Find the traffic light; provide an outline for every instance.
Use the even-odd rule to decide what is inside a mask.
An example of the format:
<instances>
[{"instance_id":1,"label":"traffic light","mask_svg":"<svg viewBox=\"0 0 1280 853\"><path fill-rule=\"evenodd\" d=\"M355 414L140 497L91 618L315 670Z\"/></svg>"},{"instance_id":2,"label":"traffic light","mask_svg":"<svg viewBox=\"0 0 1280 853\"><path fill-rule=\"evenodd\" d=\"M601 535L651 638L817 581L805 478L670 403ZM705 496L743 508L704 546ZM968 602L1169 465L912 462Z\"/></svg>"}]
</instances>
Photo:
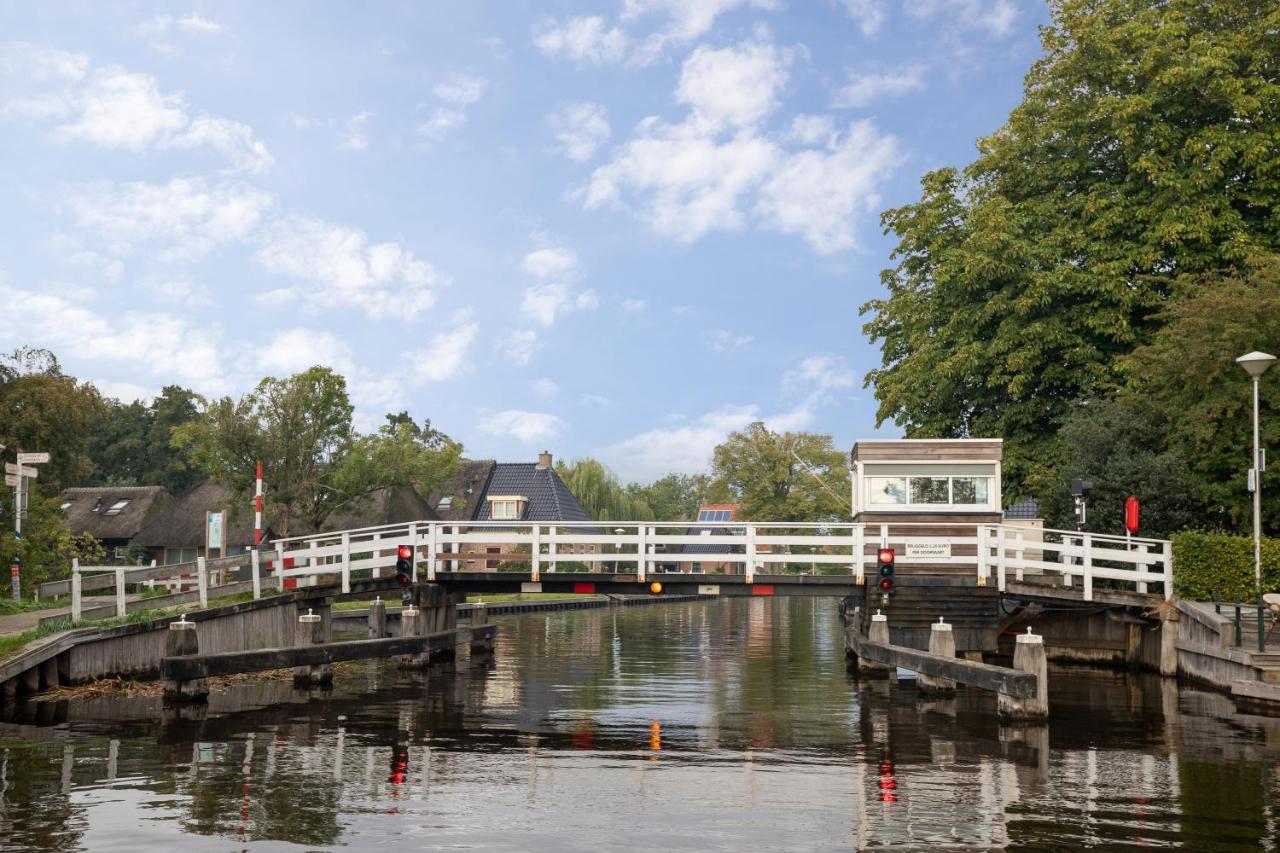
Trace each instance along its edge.
<instances>
[{"instance_id":1,"label":"traffic light","mask_svg":"<svg viewBox=\"0 0 1280 853\"><path fill-rule=\"evenodd\" d=\"M407 591L413 579L413 548L408 545L400 545L397 550L396 573L398 582L401 588Z\"/></svg>"},{"instance_id":2,"label":"traffic light","mask_svg":"<svg viewBox=\"0 0 1280 853\"><path fill-rule=\"evenodd\" d=\"M894 589L895 551L891 548L879 548L878 553L878 562L880 578L879 583L879 589L884 593L889 593Z\"/></svg>"}]
</instances>

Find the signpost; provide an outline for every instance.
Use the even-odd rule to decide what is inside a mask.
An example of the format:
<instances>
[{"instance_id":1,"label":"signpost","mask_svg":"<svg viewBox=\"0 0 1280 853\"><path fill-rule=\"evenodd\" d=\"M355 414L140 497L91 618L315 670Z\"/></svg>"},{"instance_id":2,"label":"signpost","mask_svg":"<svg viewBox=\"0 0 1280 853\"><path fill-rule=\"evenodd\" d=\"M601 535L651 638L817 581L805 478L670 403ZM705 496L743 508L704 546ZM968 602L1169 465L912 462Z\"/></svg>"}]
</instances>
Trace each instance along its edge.
<instances>
[{"instance_id":1,"label":"signpost","mask_svg":"<svg viewBox=\"0 0 1280 853\"><path fill-rule=\"evenodd\" d=\"M14 532L15 540L21 540L21 522L27 510L28 500L27 479L38 479L38 469L32 466L49 462L51 457L48 452L25 452L17 448L16 463L5 463L5 485L14 487ZM16 601L21 599L20 569L21 565L20 557L15 553L10 561L12 598Z\"/></svg>"}]
</instances>

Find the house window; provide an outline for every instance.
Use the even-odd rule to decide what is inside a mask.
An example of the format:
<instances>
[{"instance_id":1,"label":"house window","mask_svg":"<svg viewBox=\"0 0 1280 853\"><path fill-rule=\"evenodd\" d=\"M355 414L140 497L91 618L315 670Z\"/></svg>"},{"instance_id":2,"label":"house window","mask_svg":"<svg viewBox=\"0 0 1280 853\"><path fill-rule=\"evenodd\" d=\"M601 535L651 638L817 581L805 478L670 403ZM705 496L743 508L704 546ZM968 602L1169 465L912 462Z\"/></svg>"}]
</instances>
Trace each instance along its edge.
<instances>
[{"instance_id":1,"label":"house window","mask_svg":"<svg viewBox=\"0 0 1280 853\"><path fill-rule=\"evenodd\" d=\"M109 508L104 511L104 515L117 515L131 502L127 499L115 501Z\"/></svg>"},{"instance_id":2,"label":"house window","mask_svg":"<svg viewBox=\"0 0 1280 853\"><path fill-rule=\"evenodd\" d=\"M499 565L499 560L486 560L486 569L496 569ZM486 547L486 553L490 555L497 555L501 553L500 547Z\"/></svg>"},{"instance_id":3,"label":"house window","mask_svg":"<svg viewBox=\"0 0 1280 853\"><path fill-rule=\"evenodd\" d=\"M194 547L187 548L165 548L164 553L164 565L171 565L181 563L195 562L198 554L198 548Z\"/></svg>"},{"instance_id":4,"label":"house window","mask_svg":"<svg viewBox=\"0 0 1280 853\"><path fill-rule=\"evenodd\" d=\"M494 496L488 498L489 504L489 517L493 520L520 520L527 498L520 496Z\"/></svg>"},{"instance_id":5,"label":"house window","mask_svg":"<svg viewBox=\"0 0 1280 853\"><path fill-rule=\"evenodd\" d=\"M868 481L870 503L874 505L903 505L907 503L907 479L903 477L870 477Z\"/></svg>"}]
</instances>

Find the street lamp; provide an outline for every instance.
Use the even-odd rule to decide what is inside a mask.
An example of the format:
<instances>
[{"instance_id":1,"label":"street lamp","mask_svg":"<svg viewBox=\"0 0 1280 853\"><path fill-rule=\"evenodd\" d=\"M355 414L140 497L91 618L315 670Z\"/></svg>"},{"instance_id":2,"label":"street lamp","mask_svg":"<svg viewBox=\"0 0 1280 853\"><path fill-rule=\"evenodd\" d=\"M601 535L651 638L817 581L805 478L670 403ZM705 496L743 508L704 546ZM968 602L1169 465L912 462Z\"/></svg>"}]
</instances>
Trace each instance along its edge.
<instances>
[{"instance_id":1,"label":"street lamp","mask_svg":"<svg viewBox=\"0 0 1280 853\"><path fill-rule=\"evenodd\" d=\"M1261 494L1262 490L1261 475L1264 465L1259 435L1259 379L1278 360L1275 356L1255 350L1236 359L1237 363L1248 373L1252 380L1253 422L1253 452L1251 466L1249 473L1249 485L1253 494L1253 525L1255 569L1255 582L1258 606L1259 632L1259 649L1262 650L1264 643L1261 631L1262 598L1261 573Z\"/></svg>"}]
</instances>

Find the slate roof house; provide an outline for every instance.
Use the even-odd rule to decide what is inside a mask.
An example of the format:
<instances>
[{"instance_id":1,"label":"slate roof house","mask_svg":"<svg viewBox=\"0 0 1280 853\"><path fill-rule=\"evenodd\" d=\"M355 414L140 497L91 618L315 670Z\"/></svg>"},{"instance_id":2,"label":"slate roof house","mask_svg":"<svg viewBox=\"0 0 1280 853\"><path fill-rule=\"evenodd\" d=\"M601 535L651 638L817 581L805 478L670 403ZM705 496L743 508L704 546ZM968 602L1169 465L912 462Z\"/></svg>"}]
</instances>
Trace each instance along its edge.
<instances>
[{"instance_id":1,"label":"slate roof house","mask_svg":"<svg viewBox=\"0 0 1280 853\"><path fill-rule=\"evenodd\" d=\"M173 503L171 494L163 486L141 486L135 487L106 486L102 487L80 487L64 489L61 494L61 509L66 514L69 528L73 535L90 534L102 542L111 560L125 560L138 532Z\"/></svg>"},{"instance_id":2,"label":"slate roof house","mask_svg":"<svg viewBox=\"0 0 1280 853\"><path fill-rule=\"evenodd\" d=\"M493 460L463 460L461 471L453 481L430 497L429 502L442 521L490 521L579 522L592 520L585 509L556 472L551 452L543 451L535 463L500 463ZM464 570L496 569L504 556L500 545L482 546L491 559L461 560ZM598 546L569 547L560 548L560 553L596 553Z\"/></svg>"},{"instance_id":3,"label":"slate roof house","mask_svg":"<svg viewBox=\"0 0 1280 853\"><path fill-rule=\"evenodd\" d=\"M743 553L742 546L714 544L669 545L662 553L669 555L657 564L659 571L688 573L692 572L721 573L741 571L741 564L718 561L710 562L700 560L698 555L706 554ZM701 524L734 521L739 508L737 504L706 504L699 507L696 520ZM707 535L728 535L735 532L741 532L741 528L713 527L685 528L683 533L690 536Z\"/></svg>"}]
</instances>

